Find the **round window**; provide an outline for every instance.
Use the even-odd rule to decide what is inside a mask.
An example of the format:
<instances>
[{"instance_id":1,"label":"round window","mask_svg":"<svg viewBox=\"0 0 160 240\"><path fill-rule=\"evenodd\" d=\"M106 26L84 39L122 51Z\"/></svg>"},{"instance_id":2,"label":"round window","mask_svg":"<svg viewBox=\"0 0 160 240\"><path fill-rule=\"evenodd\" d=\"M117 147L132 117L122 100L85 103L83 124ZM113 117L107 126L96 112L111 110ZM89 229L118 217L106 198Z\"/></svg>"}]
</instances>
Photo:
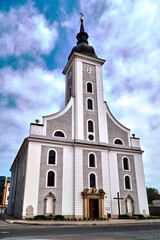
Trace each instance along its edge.
<instances>
[{"instance_id":1,"label":"round window","mask_svg":"<svg viewBox=\"0 0 160 240\"><path fill-rule=\"evenodd\" d=\"M89 140L94 140L94 136L91 134L88 136Z\"/></svg>"}]
</instances>

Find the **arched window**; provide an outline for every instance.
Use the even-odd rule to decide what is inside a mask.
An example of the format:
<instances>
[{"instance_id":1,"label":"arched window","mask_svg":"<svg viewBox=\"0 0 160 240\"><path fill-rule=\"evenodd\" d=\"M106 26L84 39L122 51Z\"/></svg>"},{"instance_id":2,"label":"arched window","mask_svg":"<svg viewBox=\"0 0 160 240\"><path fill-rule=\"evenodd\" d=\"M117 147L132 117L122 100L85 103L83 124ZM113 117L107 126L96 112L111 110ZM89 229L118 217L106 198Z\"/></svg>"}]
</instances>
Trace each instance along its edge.
<instances>
[{"instance_id":1,"label":"arched window","mask_svg":"<svg viewBox=\"0 0 160 240\"><path fill-rule=\"evenodd\" d=\"M55 187L55 173L53 171L49 171L48 173L47 180L47 186L50 187Z\"/></svg>"},{"instance_id":2,"label":"arched window","mask_svg":"<svg viewBox=\"0 0 160 240\"><path fill-rule=\"evenodd\" d=\"M93 100L91 99L87 99L87 109L89 110L93 110Z\"/></svg>"},{"instance_id":3,"label":"arched window","mask_svg":"<svg viewBox=\"0 0 160 240\"><path fill-rule=\"evenodd\" d=\"M125 180L124 178L125 182L125 189L131 189L131 181L129 176L125 176Z\"/></svg>"},{"instance_id":4,"label":"arched window","mask_svg":"<svg viewBox=\"0 0 160 240\"><path fill-rule=\"evenodd\" d=\"M54 134L54 136L59 137L65 137L64 133L61 131L56 131Z\"/></svg>"},{"instance_id":5,"label":"arched window","mask_svg":"<svg viewBox=\"0 0 160 240\"><path fill-rule=\"evenodd\" d=\"M89 167L91 167L95 168L96 167L95 160L95 156L92 152L90 155L89 153Z\"/></svg>"},{"instance_id":6,"label":"arched window","mask_svg":"<svg viewBox=\"0 0 160 240\"><path fill-rule=\"evenodd\" d=\"M92 93L92 83L88 82L87 85L87 91L88 93Z\"/></svg>"},{"instance_id":7,"label":"arched window","mask_svg":"<svg viewBox=\"0 0 160 240\"><path fill-rule=\"evenodd\" d=\"M94 132L93 121L89 120L88 123L88 132Z\"/></svg>"},{"instance_id":8,"label":"arched window","mask_svg":"<svg viewBox=\"0 0 160 240\"><path fill-rule=\"evenodd\" d=\"M123 143L121 139L115 139L114 144L124 145L123 144Z\"/></svg>"},{"instance_id":9,"label":"arched window","mask_svg":"<svg viewBox=\"0 0 160 240\"><path fill-rule=\"evenodd\" d=\"M94 173L91 173L89 179L90 177L90 188L96 187L96 177Z\"/></svg>"},{"instance_id":10,"label":"arched window","mask_svg":"<svg viewBox=\"0 0 160 240\"><path fill-rule=\"evenodd\" d=\"M56 152L54 150L50 150L49 153L48 160L48 164L50 164L55 165L56 163Z\"/></svg>"},{"instance_id":11,"label":"arched window","mask_svg":"<svg viewBox=\"0 0 160 240\"><path fill-rule=\"evenodd\" d=\"M70 85L69 90L69 100L72 94L72 89Z\"/></svg>"},{"instance_id":12,"label":"arched window","mask_svg":"<svg viewBox=\"0 0 160 240\"><path fill-rule=\"evenodd\" d=\"M123 160L123 169L125 170L129 170L129 159L126 157L124 157Z\"/></svg>"}]
</instances>

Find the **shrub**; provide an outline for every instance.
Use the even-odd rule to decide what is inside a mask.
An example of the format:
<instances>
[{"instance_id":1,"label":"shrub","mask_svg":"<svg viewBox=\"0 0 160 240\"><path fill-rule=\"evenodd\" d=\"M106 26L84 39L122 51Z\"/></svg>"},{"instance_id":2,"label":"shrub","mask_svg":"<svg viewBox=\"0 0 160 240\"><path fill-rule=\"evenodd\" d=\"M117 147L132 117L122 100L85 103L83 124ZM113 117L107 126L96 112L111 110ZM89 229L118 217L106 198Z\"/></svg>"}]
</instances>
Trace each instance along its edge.
<instances>
[{"instance_id":1,"label":"shrub","mask_svg":"<svg viewBox=\"0 0 160 240\"><path fill-rule=\"evenodd\" d=\"M54 218L55 222L56 221L60 220L61 221L65 220L65 217L62 215L56 215Z\"/></svg>"},{"instance_id":2,"label":"shrub","mask_svg":"<svg viewBox=\"0 0 160 240\"><path fill-rule=\"evenodd\" d=\"M42 215L38 215L33 218L35 220L46 220L48 218L46 216Z\"/></svg>"},{"instance_id":3,"label":"shrub","mask_svg":"<svg viewBox=\"0 0 160 240\"><path fill-rule=\"evenodd\" d=\"M119 218L122 219L130 219L130 216L126 214L122 214L124 215L120 215Z\"/></svg>"},{"instance_id":4,"label":"shrub","mask_svg":"<svg viewBox=\"0 0 160 240\"><path fill-rule=\"evenodd\" d=\"M136 217L138 217L139 220L142 220L146 218L141 214L135 214L134 213L133 218Z\"/></svg>"}]
</instances>

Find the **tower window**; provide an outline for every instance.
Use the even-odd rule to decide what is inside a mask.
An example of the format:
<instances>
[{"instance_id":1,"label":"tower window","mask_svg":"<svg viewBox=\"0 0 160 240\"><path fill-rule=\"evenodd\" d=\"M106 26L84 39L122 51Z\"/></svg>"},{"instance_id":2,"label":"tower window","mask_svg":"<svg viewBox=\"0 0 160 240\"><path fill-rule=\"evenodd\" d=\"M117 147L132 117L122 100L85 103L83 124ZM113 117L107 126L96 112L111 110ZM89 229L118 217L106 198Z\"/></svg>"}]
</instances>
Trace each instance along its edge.
<instances>
[{"instance_id":1,"label":"tower window","mask_svg":"<svg viewBox=\"0 0 160 240\"><path fill-rule=\"evenodd\" d=\"M47 181L47 186L50 187L55 187L55 175L54 171L50 171L48 172Z\"/></svg>"},{"instance_id":2,"label":"tower window","mask_svg":"<svg viewBox=\"0 0 160 240\"><path fill-rule=\"evenodd\" d=\"M117 138L116 140L115 138L114 144L116 144L123 145L123 141L122 140Z\"/></svg>"},{"instance_id":3,"label":"tower window","mask_svg":"<svg viewBox=\"0 0 160 240\"><path fill-rule=\"evenodd\" d=\"M95 140L94 139L94 124L92 120L88 120L88 124L87 122L88 128L88 139L91 141ZM91 135L91 133L92 133L92 134Z\"/></svg>"},{"instance_id":4,"label":"tower window","mask_svg":"<svg viewBox=\"0 0 160 240\"><path fill-rule=\"evenodd\" d=\"M124 157L123 160L123 169L125 170L129 170L129 159L126 157Z\"/></svg>"},{"instance_id":5,"label":"tower window","mask_svg":"<svg viewBox=\"0 0 160 240\"><path fill-rule=\"evenodd\" d=\"M87 99L87 109L89 110L93 110L93 100L91 99Z\"/></svg>"},{"instance_id":6,"label":"tower window","mask_svg":"<svg viewBox=\"0 0 160 240\"><path fill-rule=\"evenodd\" d=\"M69 90L69 100L71 96L72 94L72 90L70 85Z\"/></svg>"},{"instance_id":7,"label":"tower window","mask_svg":"<svg viewBox=\"0 0 160 240\"><path fill-rule=\"evenodd\" d=\"M56 163L56 152L54 150L50 150L49 152L48 163L49 164L55 165Z\"/></svg>"},{"instance_id":8,"label":"tower window","mask_svg":"<svg viewBox=\"0 0 160 240\"><path fill-rule=\"evenodd\" d=\"M94 132L93 123L90 119L88 122L88 132Z\"/></svg>"},{"instance_id":9,"label":"tower window","mask_svg":"<svg viewBox=\"0 0 160 240\"><path fill-rule=\"evenodd\" d=\"M90 181L90 188L96 187L96 177L94 173L91 173L89 177Z\"/></svg>"},{"instance_id":10,"label":"tower window","mask_svg":"<svg viewBox=\"0 0 160 240\"><path fill-rule=\"evenodd\" d=\"M124 178L125 182L125 189L128 190L126 189L131 189L131 181L129 176L125 176L125 180Z\"/></svg>"},{"instance_id":11,"label":"tower window","mask_svg":"<svg viewBox=\"0 0 160 240\"><path fill-rule=\"evenodd\" d=\"M65 137L64 133L61 131L56 131L54 134L54 136L59 137Z\"/></svg>"},{"instance_id":12,"label":"tower window","mask_svg":"<svg viewBox=\"0 0 160 240\"><path fill-rule=\"evenodd\" d=\"M89 167L95 168L96 166L95 160L95 156L92 152L90 155L89 153Z\"/></svg>"},{"instance_id":13,"label":"tower window","mask_svg":"<svg viewBox=\"0 0 160 240\"><path fill-rule=\"evenodd\" d=\"M88 82L87 85L87 91L88 93L92 93L92 83Z\"/></svg>"}]
</instances>

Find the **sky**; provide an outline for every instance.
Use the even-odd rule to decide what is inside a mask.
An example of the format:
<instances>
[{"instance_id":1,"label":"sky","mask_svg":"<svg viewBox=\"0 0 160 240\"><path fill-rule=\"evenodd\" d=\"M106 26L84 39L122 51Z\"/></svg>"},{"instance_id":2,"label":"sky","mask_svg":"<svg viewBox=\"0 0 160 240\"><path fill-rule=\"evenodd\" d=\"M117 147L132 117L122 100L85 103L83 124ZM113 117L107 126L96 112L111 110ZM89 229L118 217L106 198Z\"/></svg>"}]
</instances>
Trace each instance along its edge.
<instances>
[{"instance_id":1,"label":"sky","mask_svg":"<svg viewBox=\"0 0 160 240\"><path fill-rule=\"evenodd\" d=\"M76 35L79 31L80 25L80 12L82 11L84 15L84 24L85 30L89 35L89 44L93 46L99 58L107 59L103 69L104 100L106 100L112 113L116 118L120 122L127 127L141 139L141 146L144 151L143 158L146 183L146 187L156 187L160 192L160 146L159 148L160 139L160 35L159 31L160 27L159 15L160 11L160 0L87 0L76 1L70 0L39 0L35 1L21 0L0 0L0 114L1 118L0 125L0 176L10 176L10 167L25 137L29 136L30 123L38 119L42 120L42 116L48 115L56 112L64 107L65 87L65 77L62 72L68 60L72 47L76 45Z\"/></svg>"}]
</instances>

